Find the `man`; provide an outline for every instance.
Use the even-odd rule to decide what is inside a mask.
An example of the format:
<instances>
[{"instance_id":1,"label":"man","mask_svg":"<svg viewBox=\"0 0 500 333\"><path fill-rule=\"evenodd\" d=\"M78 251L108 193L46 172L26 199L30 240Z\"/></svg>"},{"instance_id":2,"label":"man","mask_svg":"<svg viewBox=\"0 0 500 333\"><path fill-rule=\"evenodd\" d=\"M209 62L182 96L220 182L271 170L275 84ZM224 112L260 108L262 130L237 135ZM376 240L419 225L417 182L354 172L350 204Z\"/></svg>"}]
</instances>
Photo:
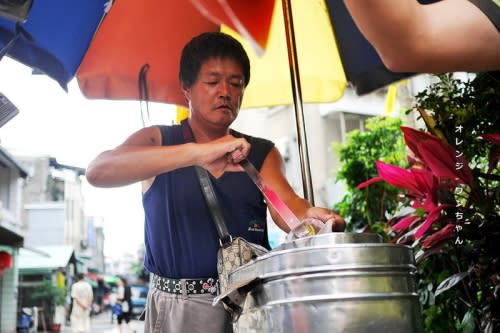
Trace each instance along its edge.
<instances>
[{"instance_id":1,"label":"man","mask_svg":"<svg viewBox=\"0 0 500 333\"><path fill-rule=\"evenodd\" d=\"M333 219L333 230L344 230L344 220L327 208L313 207L295 193L285 178L283 161L279 152L270 141L241 134L229 128L238 115L245 88L250 78L250 65L247 55L239 42L224 33L206 33L192 39L182 51L179 75L183 93L190 110L190 118L179 126L154 126L142 129L133 134L122 144L114 149L101 153L88 167L86 177L92 185L105 187L120 186L142 181L145 216L145 268L153 274L154 285L150 290L146 312L145 333L159 329L163 332L232 332L231 318L222 305L212 306L217 277L216 256L220 246L218 236L194 168L200 166L208 170L219 201L223 209L230 234L234 237L241 236L250 241L267 247L266 206L262 195L238 163L247 157L260 171L267 182L299 218L313 217L324 222ZM290 231L287 225L272 208L272 218L282 230Z\"/></svg>"},{"instance_id":2,"label":"man","mask_svg":"<svg viewBox=\"0 0 500 333\"><path fill-rule=\"evenodd\" d=\"M90 313L93 300L93 293L92 288L89 283L84 280L84 274L80 273L77 276L77 282L74 283L71 288L71 296L73 299L73 304L71 314L71 323L72 329L74 333L90 333Z\"/></svg>"},{"instance_id":3,"label":"man","mask_svg":"<svg viewBox=\"0 0 500 333\"><path fill-rule=\"evenodd\" d=\"M500 2L496 0L466 0L440 1L429 4L422 4L415 0L344 0L347 7L357 26L377 51L385 65L392 71L403 72L437 73L463 71L476 72L483 72L500 70Z\"/></svg>"}]
</instances>

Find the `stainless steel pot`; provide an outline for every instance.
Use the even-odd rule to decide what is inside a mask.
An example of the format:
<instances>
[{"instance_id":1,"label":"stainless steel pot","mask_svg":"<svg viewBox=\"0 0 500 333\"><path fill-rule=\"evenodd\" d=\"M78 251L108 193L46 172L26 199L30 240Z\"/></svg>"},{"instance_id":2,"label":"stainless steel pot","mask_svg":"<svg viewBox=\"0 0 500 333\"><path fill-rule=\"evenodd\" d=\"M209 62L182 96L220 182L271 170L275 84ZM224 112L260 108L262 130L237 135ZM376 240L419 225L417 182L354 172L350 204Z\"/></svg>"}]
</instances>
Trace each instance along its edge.
<instances>
[{"instance_id":1,"label":"stainless steel pot","mask_svg":"<svg viewBox=\"0 0 500 333\"><path fill-rule=\"evenodd\" d=\"M318 235L310 237L305 237L286 242L283 243L274 249L276 251L287 249L303 247L328 245L350 243L382 243L383 241L382 237L378 234L364 233L340 233L331 233Z\"/></svg>"},{"instance_id":2,"label":"stainless steel pot","mask_svg":"<svg viewBox=\"0 0 500 333\"><path fill-rule=\"evenodd\" d=\"M242 314L234 328L236 332L281 332L286 333L301 332L340 332L359 333L376 332L391 333L395 332L414 333L423 332L420 306L414 274L416 269L412 249L407 246L381 243L381 239L372 235L360 236L353 234L332 233L324 235L304 238L285 243L276 249L239 268L230 274L230 283L247 280L254 281L247 295Z\"/></svg>"}]
</instances>

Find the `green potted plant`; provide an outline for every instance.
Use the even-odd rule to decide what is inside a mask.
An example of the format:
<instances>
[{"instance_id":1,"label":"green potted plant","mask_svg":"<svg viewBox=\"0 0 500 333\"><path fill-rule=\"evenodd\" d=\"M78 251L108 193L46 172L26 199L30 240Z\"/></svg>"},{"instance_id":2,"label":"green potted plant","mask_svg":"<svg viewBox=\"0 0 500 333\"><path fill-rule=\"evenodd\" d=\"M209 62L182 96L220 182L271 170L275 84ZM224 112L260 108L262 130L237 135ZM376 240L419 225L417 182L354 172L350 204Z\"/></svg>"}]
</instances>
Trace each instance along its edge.
<instances>
[{"instance_id":1,"label":"green potted plant","mask_svg":"<svg viewBox=\"0 0 500 333\"><path fill-rule=\"evenodd\" d=\"M47 323L51 330L55 332L60 331L61 325L60 323L54 323L52 318L54 317L56 307L59 306L64 305L66 301L66 297L67 293L66 288L62 288L55 286L51 280L44 280L39 284L35 287L31 295L31 298L36 301L39 301L44 310L45 315L49 322Z\"/></svg>"}]
</instances>

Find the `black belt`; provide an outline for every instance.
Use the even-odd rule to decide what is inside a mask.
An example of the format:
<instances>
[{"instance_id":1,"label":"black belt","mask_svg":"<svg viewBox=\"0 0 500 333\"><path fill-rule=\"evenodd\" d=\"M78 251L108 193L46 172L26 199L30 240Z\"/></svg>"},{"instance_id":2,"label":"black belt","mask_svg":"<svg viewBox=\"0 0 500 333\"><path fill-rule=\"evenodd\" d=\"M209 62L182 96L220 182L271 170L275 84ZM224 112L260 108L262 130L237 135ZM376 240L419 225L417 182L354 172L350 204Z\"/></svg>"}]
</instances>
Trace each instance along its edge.
<instances>
[{"instance_id":1,"label":"black belt","mask_svg":"<svg viewBox=\"0 0 500 333\"><path fill-rule=\"evenodd\" d=\"M203 279L179 279L165 278L154 274L152 282L153 287L162 291L173 294L185 295L194 294L208 294L217 295L218 288L217 285L218 280L213 278Z\"/></svg>"}]
</instances>

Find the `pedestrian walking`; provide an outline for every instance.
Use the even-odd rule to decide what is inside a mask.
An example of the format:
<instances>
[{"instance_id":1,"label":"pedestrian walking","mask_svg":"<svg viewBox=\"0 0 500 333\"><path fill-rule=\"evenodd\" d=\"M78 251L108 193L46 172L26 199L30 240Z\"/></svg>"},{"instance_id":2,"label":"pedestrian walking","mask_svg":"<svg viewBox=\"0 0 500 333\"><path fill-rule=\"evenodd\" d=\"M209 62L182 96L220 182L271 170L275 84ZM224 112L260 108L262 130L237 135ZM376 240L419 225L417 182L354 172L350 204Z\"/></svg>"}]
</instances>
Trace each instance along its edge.
<instances>
[{"instance_id":1,"label":"pedestrian walking","mask_svg":"<svg viewBox=\"0 0 500 333\"><path fill-rule=\"evenodd\" d=\"M121 306L121 313L117 315L118 328L120 333L124 332L123 331L123 323L124 321L132 332L136 333L135 325L132 320L132 310L131 289L127 282L127 280L123 277L119 277L118 284L118 288L117 301Z\"/></svg>"},{"instance_id":2,"label":"pedestrian walking","mask_svg":"<svg viewBox=\"0 0 500 333\"><path fill-rule=\"evenodd\" d=\"M77 282L72 286L71 291L71 296L73 300L73 305L71 315L71 323L72 329L74 333L90 333L90 314L92 306L93 298L93 293L92 288L89 283L84 280L84 274L80 273L77 276Z\"/></svg>"}]
</instances>

